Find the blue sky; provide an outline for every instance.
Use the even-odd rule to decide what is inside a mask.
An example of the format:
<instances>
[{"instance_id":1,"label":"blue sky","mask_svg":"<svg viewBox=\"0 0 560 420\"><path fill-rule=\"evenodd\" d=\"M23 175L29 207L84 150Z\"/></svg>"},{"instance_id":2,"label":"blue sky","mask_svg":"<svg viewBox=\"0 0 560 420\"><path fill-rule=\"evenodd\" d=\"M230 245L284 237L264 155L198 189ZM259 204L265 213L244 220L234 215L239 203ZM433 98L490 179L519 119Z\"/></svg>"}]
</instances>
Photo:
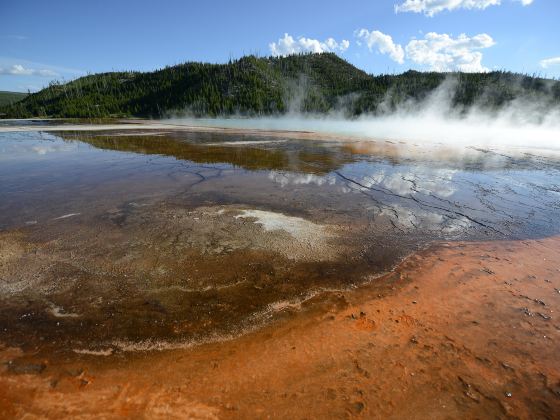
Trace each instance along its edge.
<instances>
[{"instance_id":1,"label":"blue sky","mask_svg":"<svg viewBox=\"0 0 560 420\"><path fill-rule=\"evenodd\" d=\"M355 65L371 73L403 72L409 69L482 71L503 69L560 78L560 0L400 0L292 1L272 2L251 0L159 1L98 0L94 2L50 0L46 1L0 0L0 90L36 91L54 79L71 79L87 73L116 70L151 70L190 60L220 62L251 53L263 55L284 54L301 51L334 51Z\"/></svg>"}]
</instances>

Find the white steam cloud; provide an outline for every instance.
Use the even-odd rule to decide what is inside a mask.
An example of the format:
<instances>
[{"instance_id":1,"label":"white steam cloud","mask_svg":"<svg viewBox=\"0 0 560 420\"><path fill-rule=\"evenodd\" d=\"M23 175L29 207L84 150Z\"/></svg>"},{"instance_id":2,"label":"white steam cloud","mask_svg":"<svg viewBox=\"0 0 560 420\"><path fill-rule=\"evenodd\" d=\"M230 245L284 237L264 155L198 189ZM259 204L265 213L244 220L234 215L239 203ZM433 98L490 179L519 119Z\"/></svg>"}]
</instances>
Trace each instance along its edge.
<instances>
[{"instance_id":1,"label":"white steam cloud","mask_svg":"<svg viewBox=\"0 0 560 420\"><path fill-rule=\"evenodd\" d=\"M550 102L545 103L530 97L519 97L498 110L490 110L484 106L476 104L467 109L454 105L453 101L457 86L456 78L450 77L422 101L409 101L394 109L389 106L379 115L365 115L352 119L347 119L343 110L324 115L304 115L295 111L284 116L249 119L245 118L172 120L174 123L194 125L199 125L270 130L309 131L334 135L338 138L353 137L364 139L392 141L396 144L403 143L420 151L425 146L430 148L451 147L463 150L470 147L503 150L504 154L511 155L527 153L560 156L560 106L551 106ZM390 103L392 98L389 92L385 102Z\"/></svg>"}]
</instances>

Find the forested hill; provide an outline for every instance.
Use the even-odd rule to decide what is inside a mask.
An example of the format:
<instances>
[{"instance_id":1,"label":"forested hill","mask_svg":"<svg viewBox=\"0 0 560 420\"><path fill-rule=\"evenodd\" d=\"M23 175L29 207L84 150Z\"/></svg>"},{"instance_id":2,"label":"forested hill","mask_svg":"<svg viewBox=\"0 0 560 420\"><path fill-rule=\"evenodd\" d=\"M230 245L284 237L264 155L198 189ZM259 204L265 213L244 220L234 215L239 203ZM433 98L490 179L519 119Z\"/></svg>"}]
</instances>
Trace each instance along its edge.
<instances>
[{"instance_id":1,"label":"forested hill","mask_svg":"<svg viewBox=\"0 0 560 420\"><path fill-rule=\"evenodd\" d=\"M0 91L0 106L4 105L8 105L16 102L22 99L28 95L26 93L16 92L4 91Z\"/></svg>"},{"instance_id":2,"label":"forested hill","mask_svg":"<svg viewBox=\"0 0 560 420\"><path fill-rule=\"evenodd\" d=\"M130 116L160 117L179 112L209 116L238 114L247 115L283 114L289 111L320 113L339 110L349 115L388 112L401 104L423 100L446 80L452 90L451 105L464 109L474 104L481 107L498 108L518 98L527 98L548 106L557 106L560 102L560 82L552 80L504 72L476 73L442 73L409 71L399 75L372 76L358 69L334 54L326 53L263 58L249 56L224 64L213 64L192 62L169 67L153 72L114 72L89 75L64 84L56 83L14 104L0 107L0 116L17 118L43 116L60 117L89 117Z\"/></svg>"}]
</instances>

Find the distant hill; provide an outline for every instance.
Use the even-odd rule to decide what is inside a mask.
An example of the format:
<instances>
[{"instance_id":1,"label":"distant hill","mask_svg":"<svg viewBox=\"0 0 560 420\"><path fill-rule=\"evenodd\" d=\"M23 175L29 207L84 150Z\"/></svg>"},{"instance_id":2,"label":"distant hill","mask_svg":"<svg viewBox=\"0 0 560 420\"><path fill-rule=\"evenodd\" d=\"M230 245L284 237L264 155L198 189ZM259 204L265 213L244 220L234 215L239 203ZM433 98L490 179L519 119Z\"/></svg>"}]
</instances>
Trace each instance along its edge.
<instances>
[{"instance_id":1,"label":"distant hill","mask_svg":"<svg viewBox=\"0 0 560 420\"><path fill-rule=\"evenodd\" d=\"M505 72L475 73L445 73L409 71L399 75L368 75L334 54L324 53L262 58L249 56L224 64L214 64L191 62L169 67L153 72L114 72L89 75L64 84L56 83L9 106L0 107L0 114L9 117L49 116L54 117L94 117L127 116L160 117L177 112L185 112L195 116L284 114L289 111L313 113L322 113L339 110L349 116L367 113L381 113L393 110L404 104L424 99L446 80L452 88L452 106L464 109L472 105L496 109L523 97L547 106L557 106L560 102L560 82L552 80Z\"/></svg>"},{"instance_id":2,"label":"distant hill","mask_svg":"<svg viewBox=\"0 0 560 420\"><path fill-rule=\"evenodd\" d=\"M25 93L15 92L4 91L0 91L0 106L11 104L21 100L27 96L29 94Z\"/></svg>"}]
</instances>

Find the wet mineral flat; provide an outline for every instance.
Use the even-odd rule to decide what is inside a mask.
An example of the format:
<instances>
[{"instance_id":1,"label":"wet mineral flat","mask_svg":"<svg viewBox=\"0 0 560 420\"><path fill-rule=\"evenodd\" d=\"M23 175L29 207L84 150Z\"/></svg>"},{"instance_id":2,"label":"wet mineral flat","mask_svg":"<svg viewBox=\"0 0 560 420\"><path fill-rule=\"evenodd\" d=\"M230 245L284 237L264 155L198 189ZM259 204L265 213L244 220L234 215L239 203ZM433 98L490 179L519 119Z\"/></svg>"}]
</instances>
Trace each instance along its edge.
<instances>
[{"instance_id":1,"label":"wet mineral flat","mask_svg":"<svg viewBox=\"0 0 560 420\"><path fill-rule=\"evenodd\" d=\"M291 312L322 291L353 288L394 267L405 256L438 240L482 240L539 238L560 233L560 162L554 158L481 148L425 147L409 143L323 138L319 135L248 133L186 129L139 130L2 132L0 136L0 327L4 344L56 354L109 354L127 351L185 347L240 335Z\"/></svg>"}]
</instances>

